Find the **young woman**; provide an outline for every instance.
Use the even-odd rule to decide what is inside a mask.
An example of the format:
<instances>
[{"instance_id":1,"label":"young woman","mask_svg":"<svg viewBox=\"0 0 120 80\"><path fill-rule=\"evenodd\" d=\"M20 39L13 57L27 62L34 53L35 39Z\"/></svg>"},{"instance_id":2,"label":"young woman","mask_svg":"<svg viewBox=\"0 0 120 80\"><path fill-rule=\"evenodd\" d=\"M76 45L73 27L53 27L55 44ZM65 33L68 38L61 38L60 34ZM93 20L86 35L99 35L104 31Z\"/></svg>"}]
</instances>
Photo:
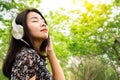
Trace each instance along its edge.
<instances>
[{"instance_id":1,"label":"young woman","mask_svg":"<svg viewBox=\"0 0 120 80\"><path fill-rule=\"evenodd\" d=\"M36 9L25 9L25 10L18 14L16 18L13 20L12 27L12 35L10 44L7 55L4 62L3 67L3 71L4 75L8 77L11 80L65 80L65 78L62 70L57 59L52 46L52 43L49 36L49 31L46 20L45 19L41 13ZM46 66L45 60L47 57L49 61L52 69L52 76L50 73L47 69ZM46 52L46 56L45 54Z\"/></svg>"}]
</instances>

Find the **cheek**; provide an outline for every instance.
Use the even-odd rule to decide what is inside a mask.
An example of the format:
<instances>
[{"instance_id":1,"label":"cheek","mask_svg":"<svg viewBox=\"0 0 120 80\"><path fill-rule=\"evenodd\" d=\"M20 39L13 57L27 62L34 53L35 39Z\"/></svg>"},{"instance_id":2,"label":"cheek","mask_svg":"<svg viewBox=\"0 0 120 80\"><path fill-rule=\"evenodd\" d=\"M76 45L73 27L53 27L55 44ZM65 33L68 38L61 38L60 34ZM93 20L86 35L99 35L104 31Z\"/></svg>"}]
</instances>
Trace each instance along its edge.
<instances>
[{"instance_id":1,"label":"cheek","mask_svg":"<svg viewBox=\"0 0 120 80\"><path fill-rule=\"evenodd\" d=\"M29 24L28 27L29 32L32 36L35 35L37 28L36 30L35 26Z\"/></svg>"},{"instance_id":2,"label":"cheek","mask_svg":"<svg viewBox=\"0 0 120 80\"><path fill-rule=\"evenodd\" d=\"M29 32L32 37L36 37L38 35L39 31L37 29L33 28L29 28Z\"/></svg>"},{"instance_id":3,"label":"cheek","mask_svg":"<svg viewBox=\"0 0 120 80\"><path fill-rule=\"evenodd\" d=\"M34 29L29 29L29 31L32 36L36 34L36 30Z\"/></svg>"}]
</instances>

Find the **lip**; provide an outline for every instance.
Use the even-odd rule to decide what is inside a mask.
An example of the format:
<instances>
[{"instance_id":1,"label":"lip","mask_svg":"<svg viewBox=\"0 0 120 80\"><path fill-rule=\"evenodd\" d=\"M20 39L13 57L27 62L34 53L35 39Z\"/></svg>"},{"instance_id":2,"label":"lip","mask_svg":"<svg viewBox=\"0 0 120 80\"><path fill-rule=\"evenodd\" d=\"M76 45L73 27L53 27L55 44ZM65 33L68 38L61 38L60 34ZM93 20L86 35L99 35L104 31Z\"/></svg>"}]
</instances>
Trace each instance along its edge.
<instances>
[{"instance_id":1,"label":"lip","mask_svg":"<svg viewBox=\"0 0 120 80\"><path fill-rule=\"evenodd\" d=\"M40 30L42 32L47 32L49 31L45 28Z\"/></svg>"}]
</instances>

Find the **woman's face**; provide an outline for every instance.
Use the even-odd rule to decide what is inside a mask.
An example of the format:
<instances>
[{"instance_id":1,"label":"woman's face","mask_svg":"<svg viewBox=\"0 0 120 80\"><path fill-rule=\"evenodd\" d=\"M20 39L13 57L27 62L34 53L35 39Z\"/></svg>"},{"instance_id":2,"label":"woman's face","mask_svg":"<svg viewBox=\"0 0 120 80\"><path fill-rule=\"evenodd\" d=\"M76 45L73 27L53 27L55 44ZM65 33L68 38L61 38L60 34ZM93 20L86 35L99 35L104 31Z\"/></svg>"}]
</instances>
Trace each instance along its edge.
<instances>
[{"instance_id":1,"label":"woman's face","mask_svg":"<svg viewBox=\"0 0 120 80\"><path fill-rule=\"evenodd\" d=\"M38 13L34 12L29 12L27 16L27 25L30 33L32 37L32 39L42 39L43 40L48 38L48 27L45 23L43 19Z\"/></svg>"}]
</instances>

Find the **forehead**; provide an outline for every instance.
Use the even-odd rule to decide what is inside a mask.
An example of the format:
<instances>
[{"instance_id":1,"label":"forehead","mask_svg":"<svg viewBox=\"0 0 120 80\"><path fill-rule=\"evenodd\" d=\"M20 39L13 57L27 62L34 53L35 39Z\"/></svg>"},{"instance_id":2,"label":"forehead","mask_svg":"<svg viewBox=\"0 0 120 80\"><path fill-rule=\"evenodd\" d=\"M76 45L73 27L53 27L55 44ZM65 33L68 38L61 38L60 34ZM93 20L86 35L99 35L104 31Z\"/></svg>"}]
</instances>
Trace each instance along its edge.
<instances>
[{"instance_id":1,"label":"forehead","mask_svg":"<svg viewBox=\"0 0 120 80\"><path fill-rule=\"evenodd\" d=\"M40 16L41 15L35 12L29 12L27 16L27 19L32 19L30 18L36 17L42 19L42 17Z\"/></svg>"}]
</instances>

